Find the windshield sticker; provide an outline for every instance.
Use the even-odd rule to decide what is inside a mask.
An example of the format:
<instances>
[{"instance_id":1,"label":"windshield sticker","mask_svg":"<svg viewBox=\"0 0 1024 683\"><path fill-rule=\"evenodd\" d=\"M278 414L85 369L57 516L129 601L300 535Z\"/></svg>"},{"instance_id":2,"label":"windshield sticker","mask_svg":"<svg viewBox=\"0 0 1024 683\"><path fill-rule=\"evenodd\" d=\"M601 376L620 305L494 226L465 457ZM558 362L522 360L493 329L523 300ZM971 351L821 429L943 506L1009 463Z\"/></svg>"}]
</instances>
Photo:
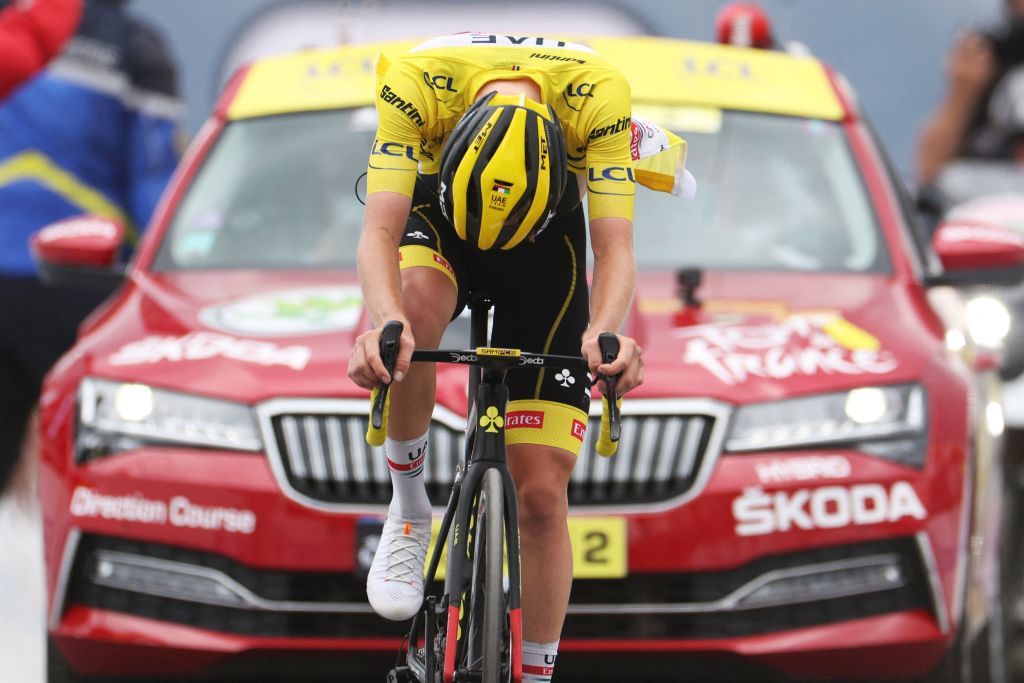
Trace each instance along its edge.
<instances>
[{"instance_id":1,"label":"windshield sticker","mask_svg":"<svg viewBox=\"0 0 1024 683\"><path fill-rule=\"evenodd\" d=\"M289 336L315 334L352 330L355 326L363 312L363 298L359 286L335 286L294 289L264 293L227 303L205 308L198 314L204 325L221 330L256 336Z\"/></svg>"},{"instance_id":2,"label":"windshield sticker","mask_svg":"<svg viewBox=\"0 0 1024 683\"><path fill-rule=\"evenodd\" d=\"M127 495L105 495L85 486L77 486L73 494L70 505L71 516L150 524L233 533L250 534L256 529L257 518L255 513L248 509L200 505L181 495L173 496L169 500L149 499L138 493Z\"/></svg>"},{"instance_id":3,"label":"windshield sticker","mask_svg":"<svg viewBox=\"0 0 1024 683\"><path fill-rule=\"evenodd\" d=\"M892 523L908 517L919 520L927 519L927 513L916 492L908 482L900 481L889 487L876 483L860 484L848 487L834 486L786 491L766 492L759 487L748 488L732 504L732 513L736 523L735 532L738 536L754 536L794 530L832 529L847 527Z\"/></svg>"},{"instance_id":4,"label":"windshield sticker","mask_svg":"<svg viewBox=\"0 0 1024 683\"><path fill-rule=\"evenodd\" d=\"M849 460L842 456L816 456L781 458L755 463L755 470L759 481L764 484L823 479L844 479L850 477L852 469Z\"/></svg>"},{"instance_id":5,"label":"windshield sticker","mask_svg":"<svg viewBox=\"0 0 1024 683\"><path fill-rule=\"evenodd\" d=\"M235 338L222 334L206 332L195 332L181 337L153 335L127 344L109 357L109 362L115 366L206 360L219 357L261 365L282 365L297 370L305 369L313 352L310 347L297 345L284 347L270 342Z\"/></svg>"},{"instance_id":6,"label":"windshield sticker","mask_svg":"<svg viewBox=\"0 0 1024 683\"><path fill-rule=\"evenodd\" d=\"M879 340L873 335L836 314L802 314L789 317L779 323L702 325L677 329L674 333L685 340L683 362L703 368L722 382L731 386L743 384L753 377L782 380L797 376L815 376L820 374L865 375L880 375L892 372L898 365L894 355L881 347Z\"/></svg>"}]
</instances>

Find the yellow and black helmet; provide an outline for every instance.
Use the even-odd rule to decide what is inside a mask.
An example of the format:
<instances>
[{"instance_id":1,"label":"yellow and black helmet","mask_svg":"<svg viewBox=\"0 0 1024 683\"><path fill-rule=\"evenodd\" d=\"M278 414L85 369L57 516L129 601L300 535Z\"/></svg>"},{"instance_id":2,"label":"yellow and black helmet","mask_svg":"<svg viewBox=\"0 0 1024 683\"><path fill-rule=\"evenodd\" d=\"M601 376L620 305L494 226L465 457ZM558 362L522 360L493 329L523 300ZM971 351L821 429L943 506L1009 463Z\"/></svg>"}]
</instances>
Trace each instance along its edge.
<instances>
[{"instance_id":1,"label":"yellow and black helmet","mask_svg":"<svg viewBox=\"0 0 1024 683\"><path fill-rule=\"evenodd\" d=\"M539 104L523 96L500 95L492 91L468 109L454 130L442 153L439 180L440 207L460 237L481 249L511 249L525 239L534 237L544 229L554 214L565 188L567 167L564 137L558 120L552 107Z\"/></svg>"}]
</instances>

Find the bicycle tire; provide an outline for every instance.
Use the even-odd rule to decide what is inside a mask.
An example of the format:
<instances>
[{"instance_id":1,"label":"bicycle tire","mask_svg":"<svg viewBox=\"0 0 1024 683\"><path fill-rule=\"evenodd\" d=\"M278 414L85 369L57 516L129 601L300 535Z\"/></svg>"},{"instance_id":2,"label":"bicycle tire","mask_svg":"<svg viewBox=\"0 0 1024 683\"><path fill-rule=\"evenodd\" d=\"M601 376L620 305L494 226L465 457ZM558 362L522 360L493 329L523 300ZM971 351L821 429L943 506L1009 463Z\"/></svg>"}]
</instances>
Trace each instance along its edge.
<instances>
[{"instance_id":1,"label":"bicycle tire","mask_svg":"<svg viewBox=\"0 0 1024 683\"><path fill-rule=\"evenodd\" d=\"M502 479L497 469L489 469L484 475L477 504L473 557L473 566L471 595L472 603L469 613L467 648L467 665L480 661L481 683L505 683L510 680L508 654L510 647L507 614L507 597L504 590L503 571L504 545L504 500Z\"/></svg>"}]
</instances>

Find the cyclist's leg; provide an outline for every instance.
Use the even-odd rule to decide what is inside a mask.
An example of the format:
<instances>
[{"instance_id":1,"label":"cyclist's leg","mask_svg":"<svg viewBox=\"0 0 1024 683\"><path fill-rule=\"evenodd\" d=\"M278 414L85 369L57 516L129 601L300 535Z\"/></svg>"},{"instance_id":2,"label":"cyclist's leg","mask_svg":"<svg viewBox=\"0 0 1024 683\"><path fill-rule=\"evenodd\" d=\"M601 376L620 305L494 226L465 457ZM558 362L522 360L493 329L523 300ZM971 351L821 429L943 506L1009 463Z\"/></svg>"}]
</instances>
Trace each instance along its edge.
<instances>
[{"instance_id":1,"label":"cyclist's leg","mask_svg":"<svg viewBox=\"0 0 1024 683\"><path fill-rule=\"evenodd\" d=\"M509 465L516 483L519 504L522 569L523 640L550 645L558 640L567 607L572 578L572 556L566 521L568 512L567 489L570 475L582 442L589 406L589 379L583 370L520 370L507 375L511 399L506 419ZM491 285L497 291L494 324L494 345L515 346L533 351L579 356L580 343L589 315L585 257L586 239L581 209L563 215L533 244L524 244L509 253L511 257L503 269L493 264L494 271L504 271L503 281ZM528 270L515 270L515 264L528 264Z\"/></svg>"},{"instance_id":2,"label":"cyclist's leg","mask_svg":"<svg viewBox=\"0 0 1024 683\"><path fill-rule=\"evenodd\" d=\"M385 450L393 487L393 495L388 515L367 581L367 594L372 607L382 616L397 620L409 619L419 608L423 598L423 569L430 537L431 509L425 486L423 467L427 454L427 436L434 399L435 375L433 365L413 364L402 382L395 383L391 390L389 427ZM450 255L443 255L449 245L430 194L417 188L412 209L400 247L403 306L418 348L436 348L446 326L459 303L454 266L449 266Z\"/></svg>"},{"instance_id":3,"label":"cyclist's leg","mask_svg":"<svg viewBox=\"0 0 1024 683\"><path fill-rule=\"evenodd\" d=\"M445 329L452 318L463 307L465 292L457 284L466 279L457 237L438 208L436 195L426 188L426 182L421 179L417 183L412 208L400 246L400 257L403 309L411 325L417 348L437 348ZM406 441L417 438L427 433L435 399L435 365L414 363L403 380L392 385L388 436L393 440Z\"/></svg>"}]
</instances>

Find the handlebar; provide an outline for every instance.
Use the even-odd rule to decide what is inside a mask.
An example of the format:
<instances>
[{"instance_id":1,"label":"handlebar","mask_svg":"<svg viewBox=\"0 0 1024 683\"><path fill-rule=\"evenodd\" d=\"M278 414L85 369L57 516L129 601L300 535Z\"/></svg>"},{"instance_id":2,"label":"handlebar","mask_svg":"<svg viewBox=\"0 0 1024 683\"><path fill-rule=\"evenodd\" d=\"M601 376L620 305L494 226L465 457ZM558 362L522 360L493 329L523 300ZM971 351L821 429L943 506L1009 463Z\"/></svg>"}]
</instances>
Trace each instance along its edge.
<instances>
[{"instance_id":1,"label":"handlebar","mask_svg":"<svg viewBox=\"0 0 1024 683\"><path fill-rule=\"evenodd\" d=\"M481 347L474 350L414 350L412 357L413 362L441 362L501 369L520 367L546 367L571 368L589 370L585 359L579 356L528 353L513 349ZM605 383L606 390L603 397L601 424L596 449L601 456L612 456L616 451L621 429L621 401L616 392L616 376L598 375ZM366 439L371 446L383 446L386 437L389 406L389 384L381 384L371 392L371 410ZM393 375L404 325L396 321L390 321L384 325L380 338L381 358L389 375ZM619 351L619 341L616 335L602 332L598 340L604 364L614 361Z\"/></svg>"}]
</instances>

